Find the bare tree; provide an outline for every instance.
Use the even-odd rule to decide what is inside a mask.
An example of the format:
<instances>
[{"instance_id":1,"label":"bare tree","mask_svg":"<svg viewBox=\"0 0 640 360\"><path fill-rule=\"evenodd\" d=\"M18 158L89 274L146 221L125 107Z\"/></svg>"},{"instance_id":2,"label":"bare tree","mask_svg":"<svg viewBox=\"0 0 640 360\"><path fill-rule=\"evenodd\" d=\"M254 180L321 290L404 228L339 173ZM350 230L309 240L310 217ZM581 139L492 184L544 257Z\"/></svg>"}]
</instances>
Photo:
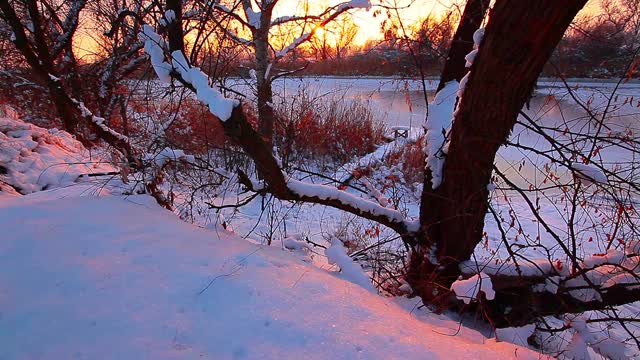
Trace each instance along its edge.
<instances>
[{"instance_id":1,"label":"bare tree","mask_svg":"<svg viewBox=\"0 0 640 360\"><path fill-rule=\"evenodd\" d=\"M137 22L126 27L138 30L123 37L114 36L110 51L120 54L112 67L116 72L127 67L118 46L129 36L138 36L125 45L132 50L143 46L160 80L181 85L207 106L226 134L253 161L258 176L238 168L238 179L248 190L258 194L271 194L282 200L330 206L386 226L397 233L409 253L404 275L413 292L426 303L440 310L461 304L454 290L461 277L493 282L494 299L487 294L474 297L475 305L495 326L522 325L536 320L539 328L551 333L566 330L564 324L557 326L548 316L599 310L623 328L631 317L620 314L616 306L639 300L638 242L616 243L637 236L635 201L638 191L638 168L635 157L624 164L624 168L608 168L598 155L611 146L637 155L637 128L616 129L606 122L615 104L613 93L597 112L567 85L567 94L579 103L588 115L581 123L549 126L522 111L545 64L586 0L524 2L497 0L489 10L489 0L469 0L463 10L426 123L426 164L418 219L408 219L398 210L334 187L301 182L285 172L272 147L273 115L271 82L286 73L276 69L280 60L350 8L369 7L369 1L349 1L315 14L272 19L276 1L240 1L226 6L218 2L202 4L171 0L151 5L152 10L142 14L118 12L112 23L116 24L130 14ZM227 98L196 65L202 58L196 55L209 37L223 37L251 47L255 53L259 126L256 130L242 101ZM509 231L522 231L516 211L510 208L507 217L489 201L495 189L519 195L537 223L555 242L551 247L529 237L524 247L538 247L549 256L541 263L529 258L508 242ZM57 47L46 42L41 50L35 32L27 36L30 25L21 19L37 18L30 2L23 9L26 15L17 15L12 7L0 3L3 18L16 32L16 46L43 80L58 78L56 61L40 61L40 57L51 58ZM519 185L496 163L498 148L509 145L545 159L550 163L542 166L547 183ZM509 258L505 272L473 260L474 252L483 241L487 213L495 220ZM590 220L590 214L579 209L591 207L601 210L608 234L594 231L607 239L601 255L582 254L579 249L581 238L579 224ZM552 226L539 209L547 185L562 192L561 201L567 210L562 213L567 226L564 234ZM70 126L87 117L95 123L95 118L87 108L79 106L68 90L57 90L47 83L54 99L60 94L60 104L80 110L81 117L72 113ZM549 149L529 145L509 136L515 129L535 132L549 144ZM275 49L272 39L274 28L290 25L302 33ZM637 63L638 48L627 57L625 74ZM564 180L553 173L558 166L574 175ZM551 254L558 251L566 258L564 265ZM587 334L586 325L573 330ZM103 115L110 112L102 99ZM156 17L157 27L147 24ZM553 286L556 291L539 291ZM214 33L210 20L218 26ZM606 320L587 319L592 323Z\"/></svg>"},{"instance_id":2,"label":"bare tree","mask_svg":"<svg viewBox=\"0 0 640 360\"><path fill-rule=\"evenodd\" d=\"M135 31L123 30L118 32L109 59L103 62L104 68L98 71L101 75L97 88L90 89L92 82L86 79L94 78L93 74L83 72L76 55L73 43L81 18L81 14L87 6L87 1L68 1L58 2L22 0L0 2L0 18L7 27L11 29L11 41L30 69L36 76L40 86L46 90L66 130L82 139L86 139L78 124L83 124L109 144L123 152L127 158L132 157L134 152L127 138L109 127L104 117L95 114L109 114L113 109L116 97L112 91L114 86L140 63L140 57L136 55L140 48ZM91 94L97 94L100 99L100 109L89 110L93 101ZM121 15L110 11L112 19ZM102 2L94 7L106 6L106 2ZM103 16L96 10L96 16Z\"/></svg>"},{"instance_id":3,"label":"bare tree","mask_svg":"<svg viewBox=\"0 0 640 360\"><path fill-rule=\"evenodd\" d=\"M316 60L325 60L334 59L339 60L346 55L347 51L353 42L359 30L357 26L350 17L343 17L327 25L311 39L309 46Z\"/></svg>"},{"instance_id":4,"label":"bare tree","mask_svg":"<svg viewBox=\"0 0 640 360\"><path fill-rule=\"evenodd\" d=\"M147 28L149 41L154 41L163 53L168 54L160 68L169 68L173 78L198 94L220 120L227 136L234 140L254 161L262 181L256 180L241 172L240 179L247 188L257 192L268 192L283 200L310 202L334 207L380 223L398 232L411 251L411 255L407 278L413 289L426 303L447 306L452 302L450 287L462 273L460 266L463 261L470 259L476 246L482 241L485 215L488 210L489 190L497 149L505 143L544 65L574 17L586 1L577 1L561 4L548 0L531 5L504 1L495 2L483 38L473 29L459 27L458 32L464 32L466 36L458 36L460 44L481 46L463 62L450 56L449 61L463 67L465 62L473 62L470 70L460 81L461 86L454 80L447 81L442 90L448 93L453 88L459 94L452 127L442 144L446 149L435 149L447 157L440 169L430 164L426 174L419 222L408 221L401 213L331 187L303 183L285 175L266 141L251 126L239 102L223 98L206 80L206 76L187 63L178 41L172 40L163 45L158 34ZM577 311L631 301L637 297L637 292L623 285L617 285L607 290L601 303L586 302L574 308L564 307L562 311ZM517 283L524 289L530 289L530 285L543 280L535 276ZM519 300L504 293L496 304L504 306ZM466 10L461 21L479 25L482 12L473 21ZM467 6L481 10L484 3L471 1ZM450 64L451 74L461 74L460 69ZM567 301L568 293L559 293L557 297ZM454 103L450 103L449 115L453 113ZM517 47L522 50L516 54L510 50ZM444 78L455 79L453 75L445 74ZM507 287L511 293L514 287Z\"/></svg>"},{"instance_id":5,"label":"bare tree","mask_svg":"<svg viewBox=\"0 0 640 360\"><path fill-rule=\"evenodd\" d=\"M289 71L279 72L277 68L279 61L289 53L314 37L317 31L331 23L344 13L355 8L370 8L370 1L346 1L327 8L317 13L312 13L308 11L301 15L291 15L274 18L274 11L279 2L278 0L262 1L240 0L226 6L221 3L216 3L213 8L222 16L229 16L250 34L249 39L244 38L242 31L234 31L229 26L225 29L230 37L240 44L249 46L255 53L256 92L260 134L271 144L274 130L274 116L272 82L275 78L291 73ZM287 34L300 34L278 44L273 44L273 36L280 28L287 28Z\"/></svg>"}]
</instances>

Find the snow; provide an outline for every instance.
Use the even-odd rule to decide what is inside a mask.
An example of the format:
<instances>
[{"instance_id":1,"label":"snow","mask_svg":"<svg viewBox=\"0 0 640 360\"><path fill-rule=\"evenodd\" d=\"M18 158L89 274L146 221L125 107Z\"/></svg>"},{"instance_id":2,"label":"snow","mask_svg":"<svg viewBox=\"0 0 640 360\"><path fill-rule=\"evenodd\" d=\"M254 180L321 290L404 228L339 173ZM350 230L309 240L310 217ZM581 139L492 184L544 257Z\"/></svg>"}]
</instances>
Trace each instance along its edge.
<instances>
[{"instance_id":1,"label":"snow","mask_svg":"<svg viewBox=\"0 0 640 360\"><path fill-rule=\"evenodd\" d=\"M485 33L485 28L483 27L481 27L474 32L473 37L474 44L476 48L479 47L480 43L481 43Z\"/></svg>"},{"instance_id":2,"label":"snow","mask_svg":"<svg viewBox=\"0 0 640 360\"><path fill-rule=\"evenodd\" d=\"M625 249L625 253L630 256L633 255L640 255L640 240L628 240Z\"/></svg>"},{"instance_id":3,"label":"snow","mask_svg":"<svg viewBox=\"0 0 640 360\"><path fill-rule=\"evenodd\" d=\"M247 23L252 27L255 29L260 29L261 25L260 19L261 15L259 12L254 11L251 7L251 5L244 7L245 14L247 18Z\"/></svg>"},{"instance_id":4,"label":"snow","mask_svg":"<svg viewBox=\"0 0 640 360\"><path fill-rule=\"evenodd\" d=\"M558 291L561 278L558 276L551 276L544 279L544 283L538 284L533 286L533 290L537 292L545 292L545 291L553 294L557 294Z\"/></svg>"},{"instance_id":5,"label":"snow","mask_svg":"<svg viewBox=\"0 0 640 360\"><path fill-rule=\"evenodd\" d=\"M166 45L164 41L154 30L150 25L144 25L143 30L144 35L143 40L145 41L144 46L145 51L149 56L153 68L161 82L167 83L171 82L170 72L172 68L171 65L164 61L164 55L163 48Z\"/></svg>"},{"instance_id":6,"label":"snow","mask_svg":"<svg viewBox=\"0 0 640 360\"><path fill-rule=\"evenodd\" d=\"M89 154L83 145L66 132L53 129L47 130L31 124L26 123L14 117L17 114L7 111L5 116L0 116L0 186L0 196L4 194L27 194L41 190L70 185L83 180L79 177L84 174L112 171L112 167L104 163L89 160Z\"/></svg>"},{"instance_id":7,"label":"snow","mask_svg":"<svg viewBox=\"0 0 640 360\"><path fill-rule=\"evenodd\" d=\"M101 128L104 131L109 133L120 140L124 142L129 142L129 138L126 136L114 130L105 124L106 123L106 119L96 116L85 106L83 102L78 101L72 98L71 100L78 106L83 116L87 118L97 126Z\"/></svg>"},{"instance_id":8,"label":"snow","mask_svg":"<svg viewBox=\"0 0 640 360\"><path fill-rule=\"evenodd\" d=\"M377 291L361 267L361 266L354 262L352 258L347 255L347 251L340 239L334 238L331 243L331 246L324 251L330 265L338 265L341 271L341 275L344 279L360 286L374 293L377 293Z\"/></svg>"},{"instance_id":9,"label":"snow","mask_svg":"<svg viewBox=\"0 0 640 360\"><path fill-rule=\"evenodd\" d=\"M339 4L335 8L335 12L331 16L339 15L339 14L351 9L364 9L369 10L373 4L368 0L352 0ZM301 44L309 40L314 35L314 31L305 33L293 40L289 45L285 46L280 50L275 52L275 59L283 57L292 50L296 48ZM292 19L285 17L279 17L272 23L275 24L285 22ZM250 17L249 12L246 8L247 17ZM325 23L321 23L316 26L321 27ZM251 19L248 19L250 23L251 25ZM258 27L259 29L259 22Z\"/></svg>"},{"instance_id":10,"label":"snow","mask_svg":"<svg viewBox=\"0 0 640 360\"><path fill-rule=\"evenodd\" d=\"M195 159L192 155L188 155L182 150L176 149L172 149L167 147L162 150L156 154L146 154L145 160L149 161L153 161L157 166L161 167L169 161L175 161L179 160L191 163L195 163Z\"/></svg>"},{"instance_id":11,"label":"snow","mask_svg":"<svg viewBox=\"0 0 640 360\"><path fill-rule=\"evenodd\" d=\"M622 264L626 257L626 254L622 251L611 249L607 253L603 254L595 254L587 258L582 262L584 267L589 268L593 268L600 265L605 264Z\"/></svg>"},{"instance_id":12,"label":"snow","mask_svg":"<svg viewBox=\"0 0 640 360\"><path fill-rule=\"evenodd\" d=\"M572 327L575 331L567 350L563 355L568 359L594 359L598 357L593 354L594 349L598 353L610 359L627 359L631 358L627 352L627 348L617 341L607 337L602 337L602 331L596 331L588 325L584 317L580 316L571 319L571 323Z\"/></svg>"},{"instance_id":13,"label":"snow","mask_svg":"<svg viewBox=\"0 0 640 360\"><path fill-rule=\"evenodd\" d=\"M201 229L183 222L145 196L76 197L66 188L20 197L0 200L0 227L5 235L0 242L0 340L0 358L167 359L279 359L288 358L323 359L425 359L473 358L478 359L498 359L502 358L537 359L539 354L512 345L483 338L471 329L463 329L460 336L446 336L459 327L457 323L426 312L411 313L393 299L381 297L305 262L278 248L253 245L228 232Z\"/></svg>"},{"instance_id":14,"label":"snow","mask_svg":"<svg viewBox=\"0 0 640 360\"><path fill-rule=\"evenodd\" d=\"M299 196L314 197L324 200L328 199L337 200L344 204L349 205L363 212L366 212L385 217L391 221L399 223L405 222L405 217L398 210L387 208L368 200L330 186L307 183L293 179L289 179L286 184L290 190Z\"/></svg>"},{"instance_id":15,"label":"snow","mask_svg":"<svg viewBox=\"0 0 640 360\"><path fill-rule=\"evenodd\" d=\"M283 246L284 248L303 256L307 256L308 254L311 250L308 244L304 242L294 238L290 237L283 239Z\"/></svg>"},{"instance_id":16,"label":"snow","mask_svg":"<svg viewBox=\"0 0 640 360\"><path fill-rule=\"evenodd\" d=\"M578 163L574 163L570 165L575 172L577 180L588 186L593 183L599 183L604 184L608 183L608 178L601 169L593 165L590 165Z\"/></svg>"},{"instance_id":17,"label":"snow","mask_svg":"<svg viewBox=\"0 0 640 360\"><path fill-rule=\"evenodd\" d=\"M351 0L349 1L339 5L336 12L340 12L349 9L362 8L368 10L372 7L371 2L368 0Z\"/></svg>"},{"instance_id":18,"label":"snow","mask_svg":"<svg viewBox=\"0 0 640 360\"><path fill-rule=\"evenodd\" d=\"M426 131L425 147L426 161L426 166L430 169L432 176L432 188L435 189L440 185L443 180L442 172L444 167L445 155L443 151L448 132L451 126L456 102L456 96L459 86L456 80L446 83L443 89L438 92L429 107L429 114L425 125Z\"/></svg>"},{"instance_id":19,"label":"snow","mask_svg":"<svg viewBox=\"0 0 640 360\"><path fill-rule=\"evenodd\" d=\"M533 265L523 261L519 262L521 270L526 273L535 274L545 273L559 276L553 276L554 281L547 281L539 286L538 291L545 291L554 292L558 291L558 284L569 276L570 267L563 261L563 266L559 268L555 266L556 260L563 257L558 251L547 255L540 246L536 251L536 245L554 245L553 241L548 234L540 230L540 226L534 221L530 221L530 213L523 211L522 204L517 199L509 198L510 202L522 222L523 232L531 235L530 243L523 239L523 234L518 238L518 227L507 231L508 242L519 255L537 259ZM504 274L517 274L516 268L513 263L506 261L507 257L504 246L500 241L500 235L497 231L490 215L487 221L488 243L487 249L483 249L481 244L476 250L480 263L470 263L465 273L472 274L476 272L479 266L487 274L499 273ZM331 220L339 217L338 212L323 209L328 215L321 220L314 218L321 211L313 211L310 207L306 206L299 211L304 213L299 215L297 232L302 226L313 228L309 232L315 231L320 227L327 227L329 232L334 225L324 222L327 218ZM340 79L334 80L322 79L318 80L305 80L313 86L318 83L333 81L333 84L362 84L362 88L354 87L351 92L351 96L362 97L371 96L363 93L370 90L375 92L380 86L381 80L363 79L357 81ZM601 259L603 255L593 255L592 259L590 255L594 253L603 253L603 249L586 242L587 237L594 232L606 232L605 227L585 230L577 226L588 235L580 238L584 238L582 250L579 248L580 257L584 259L584 263L595 262L602 265ZM598 280L597 284L601 284L601 289L606 289L614 283L621 283L630 282L631 278L625 279L625 273L609 272L608 268L603 268L589 275L590 279ZM561 211L554 207L563 206L546 202L542 200L540 204L540 213L544 218L549 220L556 229L562 226ZM257 214L243 208L244 216L240 221L236 218L231 218L239 233L245 229L253 227ZM496 205L496 209L506 215L508 210L504 207L504 202L501 201L504 185L499 183L499 188L492 196L492 205ZM618 159L607 156L601 163L598 158L598 163L605 164L607 169L611 169L611 177L615 172L614 168L610 163ZM627 241L627 253L638 253L638 242ZM578 171L565 170L561 176L566 176L568 179L567 183L571 184L571 175ZM407 125L411 114L405 112L403 120ZM500 154L507 155L512 154L509 149L502 148ZM387 90L386 96L394 90L386 86L381 88ZM530 180L534 178L529 172L523 175ZM517 153L517 159L521 161L523 154ZM333 273L335 277L341 277L343 273ZM400 102L404 104L404 97L398 97ZM575 284L585 284L578 279ZM578 297L583 296L576 291L574 294ZM296 80L286 79L288 84ZM318 220L319 225L309 223ZM518 245L530 245L519 249ZM499 164L503 164L503 159L498 159ZM584 212L588 212L594 208L588 208ZM547 260L547 256L552 256L551 260ZM2 249L4 239L0 243ZM537 234L540 239L534 239ZM604 256L615 255L608 253ZM337 267L330 269L337 271ZM618 250L623 247L619 245ZM547 117L544 121L549 121ZM286 239L282 242L287 243ZM0 319L0 328L2 324ZM2 354L0 350L0 359ZM292 252L297 255L296 251Z\"/></svg>"},{"instance_id":20,"label":"snow","mask_svg":"<svg viewBox=\"0 0 640 360\"><path fill-rule=\"evenodd\" d=\"M179 72L185 81L189 83L195 88L197 99L207 105L211 113L217 117L222 121L228 120L231 116L233 109L240 104L237 100L225 98L219 90L210 86L208 76L202 72L199 68L191 67L181 51L175 51L171 54L175 65L175 69Z\"/></svg>"},{"instance_id":21,"label":"snow","mask_svg":"<svg viewBox=\"0 0 640 360\"><path fill-rule=\"evenodd\" d=\"M313 33L304 33L304 34L295 39L288 45L284 47L280 50L275 52L275 58L281 58L283 57L292 50L296 48L301 44L310 39L313 35Z\"/></svg>"},{"instance_id":22,"label":"snow","mask_svg":"<svg viewBox=\"0 0 640 360\"><path fill-rule=\"evenodd\" d=\"M519 274L518 269L520 270L520 274L524 276L542 276L562 274L563 275L568 275L568 270L566 266L560 268L560 264L556 263L551 263L548 259L531 257L529 261L519 263L517 268L513 262L501 261L496 262L494 258L485 262L480 259L463 261L460 265L461 271L465 274L472 274L476 272L479 267L482 271L489 275L499 275L514 276Z\"/></svg>"},{"instance_id":23,"label":"snow","mask_svg":"<svg viewBox=\"0 0 640 360\"><path fill-rule=\"evenodd\" d=\"M176 20L176 15L174 11L172 10L166 10L164 16L166 20L168 24Z\"/></svg>"},{"instance_id":24,"label":"snow","mask_svg":"<svg viewBox=\"0 0 640 360\"><path fill-rule=\"evenodd\" d=\"M466 63L465 66L466 67L468 68L471 67L479 50L475 49L473 50L465 56Z\"/></svg>"},{"instance_id":25,"label":"snow","mask_svg":"<svg viewBox=\"0 0 640 360\"><path fill-rule=\"evenodd\" d=\"M300 17L287 15L288 16L282 16L278 17L271 22L271 27L276 26L280 24L294 20L299 19L299 18Z\"/></svg>"},{"instance_id":26,"label":"snow","mask_svg":"<svg viewBox=\"0 0 640 360\"><path fill-rule=\"evenodd\" d=\"M455 281L451 286L451 290L455 293L457 298L461 300L466 304L469 304L472 300L480 298L479 297L480 292L484 293L487 300L493 300L495 297L495 292L490 278L486 273L481 272L467 279Z\"/></svg>"},{"instance_id":27,"label":"snow","mask_svg":"<svg viewBox=\"0 0 640 360\"><path fill-rule=\"evenodd\" d=\"M410 143L416 142L423 133L423 129L419 128L400 127L398 128L409 129L407 138L401 137L395 137L392 133L385 135L388 138L394 138L394 140L377 147L375 151L364 156L360 157L353 161L342 165L336 175L336 178L343 183L354 174L352 173L359 169L364 169L382 162L386 156L403 147Z\"/></svg>"},{"instance_id":28,"label":"snow","mask_svg":"<svg viewBox=\"0 0 640 360\"><path fill-rule=\"evenodd\" d=\"M237 100L225 98L218 89L210 86L208 76L196 67L191 67L181 51L178 50L171 53L173 64L166 62L164 58L164 48L166 48L166 43L156 31L150 25L144 25L143 30L144 37L146 38L144 47L145 51L150 57L152 65L160 80L165 83L171 82L171 71L173 70L179 73L186 82L190 84L195 88L197 98L208 106L211 113L217 117L222 121L226 121L230 118L234 107L240 105Z\"/></svg>"},{"instance_id":29,"label":"snow","mask_svg":"<svg viewBox=\"0 0 640 360\"><path fill-rule=\"evenodd\" d=\"M535 329L535 325L531 324L520 327L504 328L500 328L496 329L496 339L500 341L504 341L521 346L525 347L529 346L528 345L527 339L534 333Z\"/></svg>"},{"instance_id":30,"label":"snow","mask_svg":"<svg viewBox=\"0 0 640 360\"><path fill-rule=\"evenodd\" d=\"M271 76L271 71L273 63L270 62L268 65L264 75L264 80L269 80Z\"/></svg>"}]
</instances>

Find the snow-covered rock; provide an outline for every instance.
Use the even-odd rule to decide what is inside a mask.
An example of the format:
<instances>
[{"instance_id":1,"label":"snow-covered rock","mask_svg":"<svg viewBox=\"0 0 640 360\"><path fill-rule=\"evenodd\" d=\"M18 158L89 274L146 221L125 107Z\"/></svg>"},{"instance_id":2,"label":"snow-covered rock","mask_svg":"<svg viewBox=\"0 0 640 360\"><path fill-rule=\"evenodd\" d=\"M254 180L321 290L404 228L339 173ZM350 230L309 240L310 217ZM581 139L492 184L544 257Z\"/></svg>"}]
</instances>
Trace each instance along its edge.
<instances>
[{"instance_id":1,"label":"snow-covered rock","mask_svg":"<svg viewBox=\"0 0 640 360\"><path fill-rule=\"evenodd\" d=\"M473 300L478 299L480 292L484 293L487 300L493 300L495 297L495 292L490 277L486 274L482 272L476 274L467 279L455 281L451 286L451 290L455 293L457 298L461 300L466 304L468 304Z\"/></svg>"}]
</instances>

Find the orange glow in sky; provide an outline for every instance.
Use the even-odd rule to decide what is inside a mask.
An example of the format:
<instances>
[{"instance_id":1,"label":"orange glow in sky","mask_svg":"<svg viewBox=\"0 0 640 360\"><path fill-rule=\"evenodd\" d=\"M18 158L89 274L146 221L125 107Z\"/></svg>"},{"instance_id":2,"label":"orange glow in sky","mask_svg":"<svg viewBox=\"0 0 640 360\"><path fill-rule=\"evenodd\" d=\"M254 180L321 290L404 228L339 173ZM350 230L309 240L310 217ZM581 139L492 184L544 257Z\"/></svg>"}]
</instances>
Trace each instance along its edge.
<instances>
[{"instance_id":1,"label":"orange glow in sky","mask_svg":"<svg viewBox=\"0 0 640 360\"><path fill-rule=\"evenodd\" d=\"M395 4L400 8L399 11L405 25L408 29L417 21L425 18L430 15L436 15L441 14L452 7L452 1L448 0L395 0ZM383 38L380 28L381 24L386 17L386 11L382 11L382 15L374 16L376 9L381 10L381 8L374 6L370 10L360 9L355 9L350 11L355 23L359 28L358 34L354 40L354 44L361 45L370 40L377 40ZM305 2L293 0L281 0L276 8L274 17L304 13ZM345 0L310 0L307 2L310 9L310 13L316 14L322 11L324 8L345 2ZM394 0L383 0L388 5L394 4ZM380 1L372 0L373 5ZM346 14L342 16L350 16Z\"/></svg>"},{"instance_id":2,"label":"orange glow in sky","mask_svg":"<svg viewBox=\"0 0 640 360\"><path fill-rule=\"evenodd\" d=\"M394 5L398 7L398 11L404 25L408 31L419 21L429 16L439 16L450 10L462 12L465 0L370 0L374 5L383 2L387 5ZM349 10L350 14L342 14L343 17L352 16L354 23L358 26L359 30L354 40L354 45L362 45L368 41L382 39L381 24L387 17L386 10L379 7L373 6L370 10L360 9ZM347 1L345 0L310 0L306 1L288 0L280 0L275 10L273 18L304 14L307 5L310 14L317 14L328 7ZM87 33L91 30L84 34L79 31L74 42L79 55L90 55L95 52L96 44ZM597 13L599 9L599 0L590 0L582 13L587 14Z\"/></svg>"}]
</instances>

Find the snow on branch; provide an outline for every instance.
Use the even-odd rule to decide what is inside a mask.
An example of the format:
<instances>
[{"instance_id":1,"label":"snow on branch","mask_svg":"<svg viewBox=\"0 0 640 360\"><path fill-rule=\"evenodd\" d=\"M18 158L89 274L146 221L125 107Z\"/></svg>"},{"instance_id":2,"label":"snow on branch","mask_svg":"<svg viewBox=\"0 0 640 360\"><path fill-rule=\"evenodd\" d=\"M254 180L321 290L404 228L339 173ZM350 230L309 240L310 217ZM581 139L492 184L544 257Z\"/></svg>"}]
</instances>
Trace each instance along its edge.
<instances>
[{"instance_id":1,"label":"snow on branch","mask_svg":"<svg viewBox=\"0 0 640 360\"><path fill-rule=\"evenodd\" d=\"M176 15L174 10L166 10L164 14L164 17L159 19L158 23L163 26L167 26L171 23L176 20Z\"/></svg>"},{"instance_id":2,"label":"snow on branch","mask_svg":"<svg viewBox=\"0 0 640 360\"><path fill-rule=\"evenodd\" d=\"M159 167L163 167L167 162L174 161L172 162L183 161L189 163L194 163L195 159L193 155L186 154L183 150L166 147L156 154L146 154L144 160L148 161L153 162Z\"/></svg>"},{"instance_id":3,"label":"snow on branch","mask_svg":"<svg viewBox=\"0 0 640 360\"><path fill-rule=\"evenodd\" d=\"M576 179L586 185L589 185L593 183L608 184L608 179L605 173L599 168L595 166L578 163L572 163L571 168L574 172Z\"/></svg>"},{"instance_id":4,"label":"snow on branch","mask_svg":"<svg viewBox=\"0 0 640 360\"><path fill-rule=\"evenodd\" d=\"M426 168L431 171L432 179L432 189L437 189L443 181L443 171L446 154L448 150L450 138L450 133L454 119L457 113L456 105L460 103L463 94L470 75L470 71L459 81L449 81L445 85L436 95L429 107L430 111L425 125L426 131L425 147L426 163ZM478 53L478 50L484 36L484 28L480 28L473 33L474 49L466 55L465 59L467 68L471 67Z\"/></svg>"},{"instance_id":5,"label":"snow on branch","mask_svg":"<svg viewBox=\"0 0 640 360\"><path fill-rule=\"evenodd\" d=\"M243 6L248 25L252 28L258 30L256 29L260 29L261 25L260 20L261 15L260 12L257 12L253 10L252 6L250 1L243 1Z\"/></svg>"},{"instance_id":6,"label":"snow on branch","mask_svg":"<svg viewBox=\"0 0 640 360\"><path fill-rule=\"evenodd\" d=\"M219 90L210 86L208 76L202 72L199 68L191 67L184 56L182 52L178 50L172 53L174 68L182 77L184 81L192 85L195 89L198 100L208 105L210 112L224 122L230 118L233 108L240 104L237 100L225 98Z\"/></svg>"},{"instance_id":7,"label":"snow on branch","mask_svg":"<svg viewBox=\"0 0 640 360\"><path fill-rule=\"evenodd\" d=\"M508 278L531 281L533 292L549 292L553 294L565 295L584 304L607 302L618 298L625 299L627 295L634 299L640 298L640 257L638 253L640 249L639 241L629 241L624 250L610 249L606 253L592 255L579 262L574 273L560 261L553 262L547 259L539 259L519 264L519 273L513 263L495 263L491 260L483 265L470 260L461 263L460 268L464 274L476 273L478 268L482 269L482 273L493 278L495 284L500 284Z\"/></svg>"},{"instance_id":8,"label":"snow on branch","mask_svg":"<svg viewBox=\"0 0 640 360\"><path fill-rule=\"evenodd\" d=\"M381 206L374 202L338 189L337 188L324 185L312 184L307 183L293 179L288 179L287 184L288 188L294 193L304 198L317 198L321 200L336 200L341 203L349 206L363 213L368 213L387 218L390 222L399 223L405 223L405 216L397 210Z\"/></svg>"},{"instance_id":9,"label":"snow on branch","mask_svg":"<svg viewBox=\"0 0 640 360\"><path fill-rule=\"evenodd\" d=\"M172 66L165 61L164 51L168 46L162 37L156 33L154 29L149 25L144 25L143 32L145 42L144 47L145 52L149 55L152 66L161 82L168 83L171 81L170 73Z\"/></svg>"},{"instance_id":10,"label":"snow on branch","mask_svg":"<svg viewBox=\"0 0 640 360\"><path fill-rule=\"evenodd\" d=\"M310 21L320 21L326 16L331 13L336 14L334 17L346 11L351 9L355 9L359 8L369 10L371 7L371 2L368 0L353 0L351 1L347 1L325 9L322 13L314 15L290 16L282 16L275 19L271 22L271 26L278 26L287 23L291 22Z\"/></svg>"},{"instance_id":11,"label":"snow on branch","mask_svg":"<svg viewBox=\"0 0 640 360\"><path fill-rule=\"evenodd\" d=\"M59 35L55 42L54 47L52 53L54 59L59 54L68 46L70 41L78 26L79 22L79 15L82 9L83 9L87 2L86 0L79 0L81 1L76 1L72 4L68 14L65 19L62 29L63 33Z\"/></svg>"},{"instance_id":12,"label":"snow on branch","mask_svg":"<svg viewBox=\"0 0 640 360\"><path fill-rule=\"evenodd\" d=\"M309 40L314 36L315 30L310 32L309 32L302 35L297 38L288 45L282 49L276 52L275 55L276 58L282 58L288 53L299 46L303 43Z\"/></svg>"},{"instance_id":13,"label":"snow on branch","mask_svg":"<svg viewBox=\"0 0 640 360\"><path fill-rule=\"evenodd\" d=\"M218 89L210 86L208 76L198 68L190 65L180 50L175 51L171 54L172 62L165 61L165 52L167 45L165 41L155 31L151 26L145 24L143 32L146 38L145 43L145 52L150 56L153 67L161 81L166 82L171 82L171 74L180 75L182 81L194 88L198 100L208 105L210 112L222 121L228 120L231 116L232 111L234 107L240 105L237 100L225 98Z\"/></svg>"},{"instance_id":14,"label":"snow on branch","mask_svg":"<svg viewBox=\"0 0 640 360\"><path fill-rule=\"evenodd\" d=\"M117 139L127 143L129 142L129 138L126 136L116 131L109 127L105 124L106 120L104 118L96 116L85 106L83 102L73 99L71 99L79 108L83 116L91 121L95 125L104 131L112 135Z\"/></svg>"}]
</instances>

